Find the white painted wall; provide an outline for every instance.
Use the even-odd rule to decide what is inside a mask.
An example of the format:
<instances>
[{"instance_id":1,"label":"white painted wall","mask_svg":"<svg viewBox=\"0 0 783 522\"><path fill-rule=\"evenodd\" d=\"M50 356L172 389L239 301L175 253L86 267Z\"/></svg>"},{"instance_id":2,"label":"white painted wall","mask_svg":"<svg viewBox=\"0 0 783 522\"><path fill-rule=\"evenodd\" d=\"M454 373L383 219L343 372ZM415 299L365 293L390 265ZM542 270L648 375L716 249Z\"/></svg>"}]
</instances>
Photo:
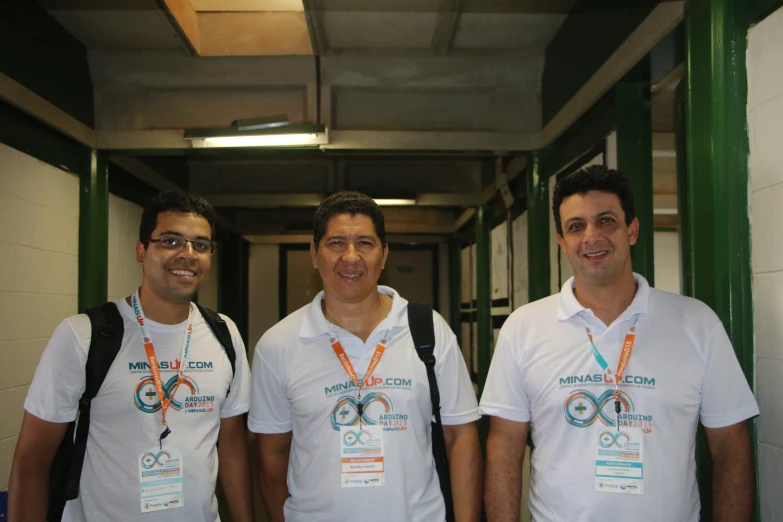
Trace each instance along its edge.
<instances>
[{"instance_id":1,"label":"white painted wall","mask_svg":"<svg viewBox=\"0 0 783 522\"><path fill-rule=\"evenodd\" d=\"M6 489L12 460L23 413L23 403L40 356L53 330L63 318L77 313L79 184L76 176L43 163L14 149L0 144L0 228L0 419L0 490Z\"/></svg>"},{"instance_id":2,"label":"white painted wall","mask_svg":"<svg viewBox=\"0 0 783 522\"><path fill-rule=\"evenodd\" d=\"M279 245L267 245L251 244L249 249L248 292L248 358L252 361L255 346L263 334L279 320Z\"/></svg>"},{"instance_id":3,"label":"white painted wall","mask_svg":"<svg viewBox=\"0 0 783 522\"><path fill-rule=\"evenodd\" d=\"M109 198L109 255L108 278L108 300L115 300L132 294L141 284L142 271L141 266L137 264L135 250L139 237L139 227L141 219L142 207L110 193Z\"/></svg>"},{"instance_id":4,"label":"white painted wall","mask_svg":"<svg viewBox=\"0 0 783 522\"><path fill-rule=\"evenodd\" d=\"M654 234L654 286L659 289L676 294L681 294L680 280L681 276L680 265L680 243L679 232L675 231L656 231Z\"/></svg>"},{"instance_id":5,"label":"white painted wall","mask_svg":"<svg viewBox=\"0 0 783 522\"><path fill-rule=\"evenodd\" d=\"M748 118L750 149L750 203L756 367L755 389L761 412L758 422L758 462L761 505L761 519L765 522L783 520L783 497L779 494L783 472L783 375L783 257L778 223L783 219L783 170L780 166L781 138L783 131L783 70L780 66L780 58L783 53L783 8L750 29L747 56L748 80Z\"/></svg>"}]
</instances>

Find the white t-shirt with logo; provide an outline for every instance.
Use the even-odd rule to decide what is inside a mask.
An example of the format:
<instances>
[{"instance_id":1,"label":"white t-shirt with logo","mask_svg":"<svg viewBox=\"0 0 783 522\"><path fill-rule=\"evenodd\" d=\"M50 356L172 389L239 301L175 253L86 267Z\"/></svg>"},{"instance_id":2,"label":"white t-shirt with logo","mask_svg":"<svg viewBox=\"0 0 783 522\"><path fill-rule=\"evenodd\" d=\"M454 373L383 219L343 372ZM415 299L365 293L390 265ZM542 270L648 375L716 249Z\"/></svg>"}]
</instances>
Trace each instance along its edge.
<instances>
[{"instance_id":1,"label":"white t-shirt with logo","mask_svg":"<svg viewBox=\"0 0 783 522\"><path fill-rule=\"evenodd\" d=\"M481 402L481 413L519 422L529 422L533 442L530 508L536 522L591 522L621 515L635 522L698 522L700 507L695 468L695 435L699 420L708 428L728 427L760 413L720 320L706 305L696 300L650 288L644 277L634 273L638 286L635 298L627 310L607 328L590 310L582 307L573 295L573 277L566 282L561 293L524 306L510 316L500 332ZM619 417L620 427L643 429L644 473L643 495L634 495L597 492L595 443L601 431L617 431L614 400L605 400L604 394L613 388L592 353L584 324L588 323L596 346L614 373L617 367L621 346L637 315L638 319L635 344L619 390L627 397Z\"/></svg>"},{"instance_id":2,"label":"white t-shirt with logo","mask_svg":"<svg viewBox=\"0 0 783 522\"><path fill-rule=\"evenodd\" d=\"M321 311L322 291L311 303L290 315L267 332L258 343L253 362L253 379L249 425L252 432L268 434L294 432L288 475L288 486L291 496L285 504L285 517L288 522L345 520L371 518L374 522L391 521L429 522L445 519L445 509L431 450L431 429L432 409L426 370L415 349L408 326L406 301L390 288L379 286L378 291L393 297L391 311L364 343L358 337L329 323ZM361 389L365 415L384 428L385 486L356 489L340 487L340 427L356 416L354 411L344 405L357 397L357 390L338 360L329 341L329 331L338 337L358 376L362 380L377 345L385 332L391 332L385 351L368 385ZM476 421L479 417L475 393L455 337L441 316L434 312L436 372L440 393L443 425L457 425Z\"/></svg>"},{"instance_id":3,"label":"white t-shirt with logo","mask_svg":"<svg viewBox=\"0 0 783 522\"><path fill-rule=\"evenodd\" d=\"M79 498L66 504L64 520L77 522L118 520L127 521L219 521L217 502L214 494L218 465L216 445L221 419L243 414L249 407L250 376L243 342L233 322L225 316L236 352L235 373L232 380L231 365L224 349L195 307L193 311L193 332L183 380L167 412L167 423L172 431L163 444L179 447L183 456L184 486L184 507L141 514L138 460L143 451L156 447L162 430L160 404L153 382L137 323L131 308L124 299L115 302L124 320L124 334L121 348L98 394L92 402L89 436L81 478ZM73 421L77 416L79 400L85 389L85 368L91 337L91 325L88 316L83 314L68 318L57 327L42 356L24 405L26 411L46 421L60 423ZM145 319L159 361L164 389L176 378L187 321L177 325L164 325Z\"/></svg>"}]
</instances>

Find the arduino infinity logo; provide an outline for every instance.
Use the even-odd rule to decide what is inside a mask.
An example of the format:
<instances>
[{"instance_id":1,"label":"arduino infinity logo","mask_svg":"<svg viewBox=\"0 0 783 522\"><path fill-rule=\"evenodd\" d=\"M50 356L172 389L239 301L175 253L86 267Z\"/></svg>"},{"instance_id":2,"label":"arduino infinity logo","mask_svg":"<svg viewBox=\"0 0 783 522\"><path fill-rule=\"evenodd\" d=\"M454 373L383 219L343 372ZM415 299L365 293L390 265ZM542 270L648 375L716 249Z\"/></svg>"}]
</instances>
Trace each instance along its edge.
<instances>
[{"instance_id":1,"label":"arduino infinity logo","mask_svg":"<svg viewBox=\"0 0 783 522\"><path fill-rule=\"evenodd\" d=\"M360 424L360 419L363 424L374 425L378 422L377 418L374 419L369 416L371 404L379 403L383 408L380 414L392 412L392 400L386 395L379 392L371 392L361 399L362 409L362 415L359 414L359 400L352 396L347 396L340 398L334 408L330 417L332 428L338 432L342 426L354 426Z\"/></svg>"},{"instance_id":2,"label":"arduino infinity logo","mask_svg":"<svg viewBox=\"0 0 783 522\"><path fill-rule=\"evenodd\" d=\"M156 390L153 378L150 375L141 379L137 384L134 391L134 405L143 412L148 413L154 413L160 410L161 406L161 402ZM174 375L163 386L164 395L166 399L172 396L175 391L178 377ZM190 395L198 395L198 385L189 376L183 376L181 385L186 387L189 391ZM172 400L170 406L177 411L182 409L182 403L176 400Z\"/></svg>"},{"instance_id":3,"label":"arduino infinity logo","mask_svg":"<svg viewBox=\"0 0 783 522\"><path fill-rule=\"evenodd\" d=\"M343 436L344 443L348 446L354 446L357 444L364 445L366 444L366 440L370 438L370 434L365 430L361 430L357 433L353 431L347 431Z\"/></svg>"},{"instance_id":4,"label":"arduino infinity logo","mask_svg":"<svg viewBox=\"0 0 783 522\"><path fill-rule=\"evenodd\" d=\"M166 459L171 459L172 457L170 453L165 450L163 450L156 454L148 452L143 455L141 459L141 464L144 469L151 469L157 465L163 467ZM163 460L160 459L164 456Z\"/></svg>"},{"instance_id":5,"label":"arduino infinity logo","mask_svg":"<svg viewBox=\"0 0 783 522\"><path fill-rule=\"evenodd\" d=\"M621 432L614 434L612 432L604 431L599 436L599 444L604 448L608 449L614 446L621 448L624 446L622 445L631 441L631 440L628 434Z\"/></svg>"},{"instance_id":6,"label":"arduino infinity logo","mask_svg":"<svg viewBox=\"0 0 783 522\"><path fill-rule=\"evenodd\" d=\"M571 425L582 428L591 426L598 418L605 426L616 426L615 416L613 405L615 398L615 390L608 390L597 397L587 390L577 390L568 396L564 403L565 420ZM626 413L634 411L634 405L632 400L625 392L619 391L617 398L620 402L622 408ZM609 414L603 410L610 402Z\"/></svg>"}]
</instances>

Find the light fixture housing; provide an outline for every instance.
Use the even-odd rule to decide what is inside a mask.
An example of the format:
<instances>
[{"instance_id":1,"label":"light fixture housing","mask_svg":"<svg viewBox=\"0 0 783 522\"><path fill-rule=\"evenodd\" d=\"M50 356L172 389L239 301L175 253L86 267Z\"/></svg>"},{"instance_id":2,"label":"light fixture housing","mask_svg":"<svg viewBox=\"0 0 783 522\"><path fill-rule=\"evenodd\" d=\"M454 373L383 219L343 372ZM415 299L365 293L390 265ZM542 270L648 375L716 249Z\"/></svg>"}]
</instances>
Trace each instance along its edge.
<instances>
[{"instance_id":1,"label":"light fixture housing","mask_svg":"<svg viewBox=\"0 0 783 522\"><path fill-rule=\"evenodd\" d=\"M257 130L241 130L237 127L214 129L186 129L183 138L191 141L193 148L225 148L248 147L299 148L317 148L321 145L328 144L328 130L325 125L288 125Z\"/></svg>"},{"instance_id":2,"label":"light fixture housing","mask_svg":"<svg viewBox=\"0 0 783 522\"><path fill-rule=\"evenodd\" d=\"M395 199L373 198L377 205L382 206L415 206L417 203L416 199Z\"/></svg>"}]
</instances>

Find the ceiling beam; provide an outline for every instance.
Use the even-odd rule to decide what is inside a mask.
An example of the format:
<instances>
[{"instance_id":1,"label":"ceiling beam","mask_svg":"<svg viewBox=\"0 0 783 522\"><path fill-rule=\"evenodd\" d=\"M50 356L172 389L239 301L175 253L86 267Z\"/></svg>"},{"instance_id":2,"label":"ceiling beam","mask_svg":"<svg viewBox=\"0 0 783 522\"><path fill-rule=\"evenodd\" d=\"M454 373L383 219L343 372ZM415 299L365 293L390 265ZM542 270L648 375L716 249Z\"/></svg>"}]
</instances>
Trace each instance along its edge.
<instances>
[{"instance_id":1,"label":"ceiling beam","mask_svg":"<svg viewBox=\"0 0 783 522\"><path fill-rule=\"evenodd\" d=\"M243 238L254 244L309 244L313 238L312 234L245 234ZM386 239L389 244L428 244L446 242L450 236L449 234L387 234ZM392 245L392 252L394 250Z\"/></svg>"},{"instance_id":2,"label":"ceiling beam","mask_svg":"<svg viewBox=\"0 0 783 522\"><path fill-rule=\"evenodd\" d=\"M96 148L96 134L93 129L57 107L5 74L0 73L0 98L33 117L52 127L77 141L91 148Z\"/></svg>"},{"instance_id":3,"label":"ceiling beam","mask_svg":"<svg viewBox=\"0 0 783 522\"><path fill-rule=\"evenodd\" d=\"M267 193L247 194L234 194L204 194L204 197L216 207L230 208L234 207L263 209L270 208L303 207L310 208L317 207L327 195L318 193L283 193L271 194ZM418 207L463 207L481 205L484 201L481 193L421 193L416 196L416 205L383 207L391 209Z\"/></svg>"},{"instance_id":4,"label":"ceiling beam","mask_svg":"<svg viewBox=\"0 0 783 522\"><path fill-rule=\"evenodd\" d=\"M533 132L423 131L329 130L330 144L320 146L324 150L338 150L342 149L361 150L390 150L465 151L525 151L539 148L539 133Z\"/></svg>"},{"instance_id":5,"label":"ceiling beam","mask_svg":"<svg viewBox=\"0 0 783 522\"><path fill-rule=\"evenodd\" d=\"M203 196L216 207L221 207L228 208L232 207L255 208L261 209L266 208L299 207L316 207L325 199L325 194L313 193L299 193L297 194L204 194Z\"/></svg>"},{"instance_id":6,"label":"ceiling beam","mask_svg":"<svg viewBox=\"0 0 783 522\"><path fill-rule=\"evenodd\" d=\"M684 1L672 1L658 4L647 17L552 119L545 126L541 135L541 145L545 147L551 144L583 115L629 71L684 19Z\"/></svg>"},{"instance_id":7,"label":"ceiling beam","mask_svg":"<svg viewBox=\"0 0 783 522\"><path fill-rule=\"evenodd\" d=\"M432 50L438 55L446 55L450 50L459 21L461 15L461 11L463 0L439 0L437 20L431 43Z\"/></svg>"},{"instance_id":8,"label":"ceiling beam","mask_svg":"<svg viewBox=\"0 0 783 522\"><path fill-rule=\"evenodd\" d=\"M323 10L322 0L302 0L309 33L314 54L322 56L328 53L330 47L326 33L322 14Z\"/></svg>"},{"instance_id":9,"label":"ceiling beam","mask_svg":"<svg viewBox=\"0 0 783 522\"><path fill-rule=\"evenodd\" d=\"M148 184L159 191L166 191L185 192L185 189L174 183L142 161L135 157L118 155L110 155L109 160L142 181ZM236 231L237 227L233 222L218 212L215 212L216 222L221 226L231 231Z\"/></svg>"}]
</instances>

